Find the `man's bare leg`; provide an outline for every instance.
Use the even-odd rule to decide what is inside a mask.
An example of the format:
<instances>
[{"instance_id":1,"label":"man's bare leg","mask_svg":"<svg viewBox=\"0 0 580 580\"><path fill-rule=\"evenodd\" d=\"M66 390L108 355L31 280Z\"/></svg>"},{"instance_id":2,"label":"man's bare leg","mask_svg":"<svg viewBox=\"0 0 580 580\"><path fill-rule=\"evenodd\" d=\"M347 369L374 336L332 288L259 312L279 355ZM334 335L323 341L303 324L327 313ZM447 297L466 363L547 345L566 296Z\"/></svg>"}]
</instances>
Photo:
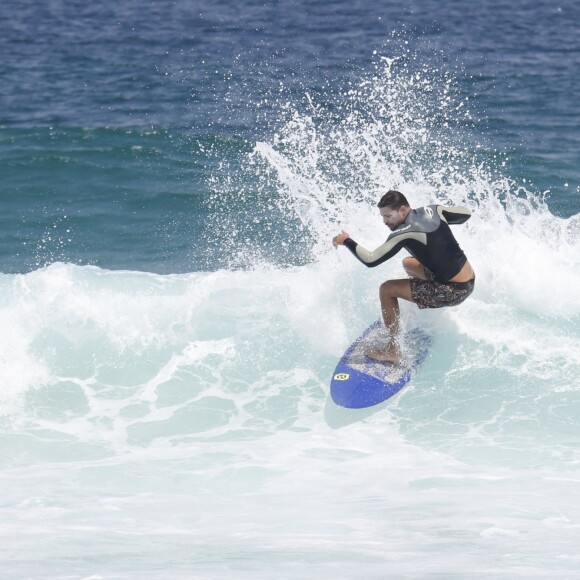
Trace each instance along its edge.
<instances>
[{"instance_id":1,"label":"man's bare leg","mask_svg":"<svg viewBox=\"0 0 580 580\"><path fill-rule=\"evenodd\" d=\"M390 280L381 284L379 292L381 305L381 309L384 323L388 331L389 338L385 349L370 349L366 354L372 358L381 361L396 364L401 361L402 355L400 344L400 327L399 323L400 317L400 312L398 298L402 298L411 301L411 294L410 283L408 279L402 279L398 280Z\"/></svg>"},{"instance_id":2,"label":"man's bare leg","mask_svg":"<svg viewBox=\"0 0 580 580\"><path fill-rule=\"evenodd\" d=\"M400 310L398 302L398 297L412 302L410 283L408 279L386 281L382 284L379 292L380 296L381 308L384 324L388 331L389 341L384 349L370 349L366 354L372 358L380 361L389 362L396 364L401 361L402 355L400 343ZM403 267L408 276L412 278L427 279L423 265L414 257L407 257L402 260Z\"/></svg>"}]
</instances>

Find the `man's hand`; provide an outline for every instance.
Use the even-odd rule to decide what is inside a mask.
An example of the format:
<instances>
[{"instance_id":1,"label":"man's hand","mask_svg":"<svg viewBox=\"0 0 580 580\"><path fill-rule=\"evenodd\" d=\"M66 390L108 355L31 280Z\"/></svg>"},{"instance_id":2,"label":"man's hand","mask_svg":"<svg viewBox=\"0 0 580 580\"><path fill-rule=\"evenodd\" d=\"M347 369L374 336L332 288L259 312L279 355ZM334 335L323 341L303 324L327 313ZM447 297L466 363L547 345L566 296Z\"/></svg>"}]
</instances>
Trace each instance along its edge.
<instances>
[{"instance_id":1,"label":"man's hand","mask_svg":"<svg viewBox=\"0 0 580 580\"><path fill-rule=\"evenodd\" d=\"M338 245L343 245L345 240L350 237L348 233L346 231L342 230L339 234L334 237L332 241L334 247L337 249Z\"/></svg>"}]
</instances>

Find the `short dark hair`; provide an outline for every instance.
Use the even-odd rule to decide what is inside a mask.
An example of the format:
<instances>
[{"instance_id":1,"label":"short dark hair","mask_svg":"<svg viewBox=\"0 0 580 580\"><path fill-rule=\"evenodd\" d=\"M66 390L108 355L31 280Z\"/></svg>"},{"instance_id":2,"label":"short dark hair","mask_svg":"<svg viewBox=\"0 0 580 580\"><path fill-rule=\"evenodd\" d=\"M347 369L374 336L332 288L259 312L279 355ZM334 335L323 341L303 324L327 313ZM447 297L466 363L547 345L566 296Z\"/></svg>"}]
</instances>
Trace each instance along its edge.
<instances>
[{"instance_id":1,"label":"short dark hair","mask_svg":"<svg viewBox=\"0 0 580 580\"><path fill-rule=\"evenodd\" d=\"M394 210L399 210L402 206L411 207L407 199L401 192L395 190L391 190L384 194L376 206L380 208L388 207Z\"/></svg>"}]
</instances>

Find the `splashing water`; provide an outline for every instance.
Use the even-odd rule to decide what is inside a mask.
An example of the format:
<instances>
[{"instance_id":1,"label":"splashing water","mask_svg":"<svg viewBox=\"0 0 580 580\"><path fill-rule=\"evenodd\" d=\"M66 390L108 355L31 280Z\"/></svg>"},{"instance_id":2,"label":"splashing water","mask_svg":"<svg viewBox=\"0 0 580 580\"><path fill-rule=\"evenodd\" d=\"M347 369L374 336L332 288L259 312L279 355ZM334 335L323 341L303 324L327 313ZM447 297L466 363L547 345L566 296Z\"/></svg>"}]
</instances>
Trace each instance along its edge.
<instances>
[{"instance_id":1,"label":"splashing water","mask_svg":"<svg viewBox=\"0 0 580 580\"><path fill-rule=\"evenodd\" d=\"M329 239L341 227L370 249L383 242L387 234L376 212L376 202L389 188L401 189L416 206L432 203L467 205L474 213L468 224L453 229L478 275L476 294L460 308L419 314L409 304L403 307L408 322L431 325L433 332L457 337L460 363L467 369L506 372L505 380L554 382L540 390L577 388L579 364L577 331L580 305L578 294L578 216L559 218L550 212L546 192L530 191L505 174L506 156L490 149L476 133L478 121L453 75L424 63L408 52L394 58L378 57L372 73L317 102L306 92L302 102L283 101L279 126L269 141L258 142L247 158L254 191L245 184L242 196L235 202L236 214L256 201L271 229L285 230L284 248L273 248L255 260L254 241L249 235L247 247L237 238L234 264L263 268L265 264L310 263L312 272L326 292L338 294L341 312L340 336L353 336L352 325L360 327L377 313L375 290L381 279L403 275L397 259L370 273L344 253L332 251ZM268 195L278 213L270 214L271 205L260 206L259 199ZM310 316L321 317L321 311L310 311Z\"/></svg>"},{"instance_id":2,"label":"splashing water","mask_svg":"<svg viewBox=\"0 0 580 580\"><path fill-rule=\"evenodd\" d=\"M72 567L88 576L107 568L124 577L145 577L160 569L178 578L192 570L229 577L270 577L272 568L292 576L305 560L319 577L354 576L363 564L370 576L425 574L425 557L433 574L531 570L569 572L577 567L579 431L580 387L578 215L564 220L551 214L545 195L524 189L502 173L503 157L478 144L476 121L453 76L405 55L378 60L372 73L322 99L307 93L301 102L281 100L280 123L269 138L221 169L212 181L210 251L221 251L230 269L168 276L57 264L24 275L0 276L1 482L4 486L0 531L11 543L10 576L39 577L48 561L67 578ZM378 315L377 287L382 279L403 274L397 259L369 272L329 240L342 226L368 248L379 244L388 235L375 210L376 199L391 187L402 190L415 206L436 202L469 205L474 217L454 231L478 274L476 293L460 307L420 313L409 303L402 310L406 324L419 324L433 335L433 351L410 386L389 403L364 412L344 412L328 402L328 381L337 359L351 340Z\"/></svg>"}]
</instances>

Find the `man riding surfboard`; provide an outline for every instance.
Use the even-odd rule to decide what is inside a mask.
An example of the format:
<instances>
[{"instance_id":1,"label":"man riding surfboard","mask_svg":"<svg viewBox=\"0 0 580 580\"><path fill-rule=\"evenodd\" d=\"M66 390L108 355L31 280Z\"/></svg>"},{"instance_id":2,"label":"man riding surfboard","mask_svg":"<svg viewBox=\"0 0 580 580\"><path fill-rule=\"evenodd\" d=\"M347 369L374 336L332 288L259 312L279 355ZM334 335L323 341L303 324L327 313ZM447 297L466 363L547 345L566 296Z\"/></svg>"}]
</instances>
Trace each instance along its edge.
<instances>
[{"instance_id":1,"label":"man riding surfboard","mask_svg":"<svg viewBox=\"0 0 580 580\"><path fill-rule=\"evenodd\" d=\"M356 258L368 267L374 267L386 261L404 248L412 255L403 259L403 267L410 278L389 280L381 284L379 291L383 321L389 332L389 340L384 350L375 349L366 354L382 362L398 363L402 356L399 340L399 324L400 314L398 300L400 298L416 303L419 308L436 308L460 304L473 292L475 281L474 271L449 228L449 224L461 224L471 217L470 209L460 206L451 207L439 205L433 205L412 209L405 196L398 191L392 190L385 194L377 204L384 223L392 232L384 243L373 251L368 251L356 242L343 230L333 238L333 246L345 245Z\"/></svg>"}]
</instances>

